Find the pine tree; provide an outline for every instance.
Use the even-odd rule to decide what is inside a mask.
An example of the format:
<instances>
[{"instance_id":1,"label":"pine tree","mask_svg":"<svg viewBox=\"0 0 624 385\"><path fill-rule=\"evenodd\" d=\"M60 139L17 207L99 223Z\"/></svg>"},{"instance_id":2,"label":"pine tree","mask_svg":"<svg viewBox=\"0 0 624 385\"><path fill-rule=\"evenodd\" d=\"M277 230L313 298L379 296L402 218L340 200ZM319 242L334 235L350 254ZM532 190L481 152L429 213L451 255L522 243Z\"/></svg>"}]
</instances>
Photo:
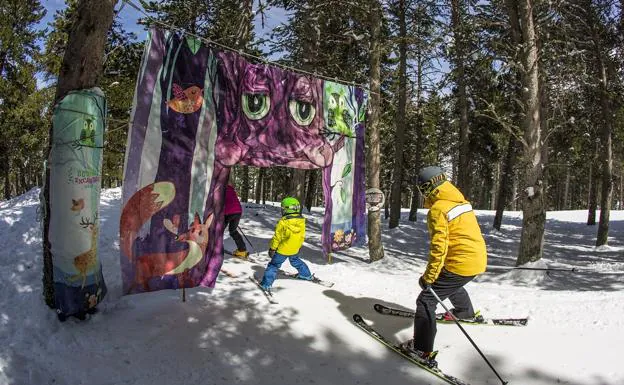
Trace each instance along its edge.
<instances>
[{"instance_id":1,"label":"pine tree","mask_svg":"<svg viewBox=\"0 0 624 385\"><path fill-rule=\"evenodd\" d=\"M32 113L32 102L37 99L34 94L36 87L35 79L37 52L37 41L44 33L36 29L36 24L45 16L45 10L38 0L0 2L0 176L3 180L5 200L24 191L15 172L21 167L21 174L24 175L23 164L19 162L27 154L24 148L18 147L22 139L30 133L35 133L38 127L30 125L22 120L25 116ZM15 176L15 182L11 183L11 175ZM33 159L30 166L37 167Z\"/></svg>"},{"instance_id":2,"label":"pine tree","mask_svg":"<svg viewBox=\"0 0 624 385\"><path fill-rule=\"evenodd\" d=\"M370 71L370 98L368 108L368 128L367 175L368 188L380 188L380 147L379 124L381 101L381 55L383 43L381 39L382 15L382 8L381 3L377 0L368 0L368 9L370 32L369 65ZM376 261L384 258L384 250L381 241L381 211L373 211L368 213L368 237L369 257L371 261Z\"/></svg>"}]
</instances>

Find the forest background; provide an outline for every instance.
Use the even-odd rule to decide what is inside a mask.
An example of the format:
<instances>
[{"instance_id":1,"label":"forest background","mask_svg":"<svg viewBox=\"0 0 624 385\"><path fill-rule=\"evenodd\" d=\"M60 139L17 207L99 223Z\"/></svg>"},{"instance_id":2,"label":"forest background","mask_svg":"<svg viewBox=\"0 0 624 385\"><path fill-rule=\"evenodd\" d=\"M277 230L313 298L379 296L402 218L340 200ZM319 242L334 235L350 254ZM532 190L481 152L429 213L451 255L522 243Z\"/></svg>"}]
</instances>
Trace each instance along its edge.
<instances>
[{"instance_id":1,"label":"forest background","mask_svg":"<svg viewBox=\"0 0 624 385\"><path fill-rule=\"evenodd\" d=\"M419 167L440 163L476 209L497 210L493 226L500 229L503 209L523 210L523 223L517 265L541 259L546 210L587 210L587 224L596 225L596 246L608 247L610 210L623 208L624 95L624 0L571 0L549 1L513 0L472 1L464 0L301 0L251 0L237 1L217 0L117 1L73 0L61 1L0 0L0 195L5 200L44 184L53 106L66 93L69 76L81 58L66 48L74 41L85 41L95 32L85 27L84 20L103 26L112 14L112 26L107 28L103 58L94 44L79 54L98 54L101 66L94 73L98 86L106 93L109 109L104 151L103 188L121 185L129 116L147 25L157 25L180 29L247 55L254 61L267 60L329 79L361 85L369 91L369 112L367 122L367 187L379 187L387 196L385 211L369 216L369 249L371 261L384 257L379 234L382 223L396 228L402 220L414 221L422 200L412 182ZM307 208L323 205L319 170L269 169L234 167L235 182L243 201L276 201L287 194L299 197ZM408 218L399 216L401 207L411 208Z\"/></svg>"}]
</instances>

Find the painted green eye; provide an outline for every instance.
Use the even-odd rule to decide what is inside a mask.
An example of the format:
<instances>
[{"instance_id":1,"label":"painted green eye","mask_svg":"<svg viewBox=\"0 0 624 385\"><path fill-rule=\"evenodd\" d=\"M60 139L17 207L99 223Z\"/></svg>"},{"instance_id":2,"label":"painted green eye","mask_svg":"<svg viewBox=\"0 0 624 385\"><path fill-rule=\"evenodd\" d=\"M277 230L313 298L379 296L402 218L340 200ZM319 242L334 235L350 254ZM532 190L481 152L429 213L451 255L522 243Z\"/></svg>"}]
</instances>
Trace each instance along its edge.
<instances>
[{"instance_id":1,"label":"painted green eye","mask_svg":"<svg viewBox=\"0 0 624 385\"><path fill-rule=\"evenodd\" d=\"M337 101L339 98L339 94L333 93L332 92L331 97L327 98L329 99L328 104L329 109L335 109L337 106Z\"/></svg>"},{"instance_id":2,"label":"painted green eye","mask_svg":"<svg viewBox=\"0 0 624 385\"><path fill-rule=\"evenodd\" d=\"M296 100L290 100L289 105L290 113L298 125L306 126L311 123L315 116L315 107L310 103L305 102Z\"/></svg>"},{"instance_id":3,"label":"painted green eye","mask_svg":"<svg viewBox=\"0 0 624 385\"><path fill-rule=\"evenodd\" d=\"M260 94L246 93L242 95L243 111L247 117L252 120L258 120L264 118L268 113L270 109L270 98L265 94Z\"/></svg>"},{"instance_id":4,"label":"painted green eye","mask_svg":"<svg viewBox=\"0 0 624 385\"><path fill-rule=\"evenodd\" d=\"M340 109L344 109L346 106L346 102L345 98L341 96L340 98L339 96L339 107Z\"/></svg>"}]
</instances>

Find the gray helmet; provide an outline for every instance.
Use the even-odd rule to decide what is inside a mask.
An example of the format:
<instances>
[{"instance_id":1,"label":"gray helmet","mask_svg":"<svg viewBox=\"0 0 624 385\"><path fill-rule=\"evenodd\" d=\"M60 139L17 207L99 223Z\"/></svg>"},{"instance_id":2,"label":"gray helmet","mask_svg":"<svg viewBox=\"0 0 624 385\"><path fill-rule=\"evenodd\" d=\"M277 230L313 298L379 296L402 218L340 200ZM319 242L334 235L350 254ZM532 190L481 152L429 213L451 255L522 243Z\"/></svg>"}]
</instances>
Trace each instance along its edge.
<instances>
[{"instance_id":1,"label":"gray helmet","mask_svg":"<svg viewBox=\"0 0 624 385\"><path fill-rule=\"evenodd\" d=\"M426 197L431 194L432 191L446 181L446 176L441 168L437 166L429 166L421 169L418 174L415 183L421 194Z\"/></svg>"}]
</instances>

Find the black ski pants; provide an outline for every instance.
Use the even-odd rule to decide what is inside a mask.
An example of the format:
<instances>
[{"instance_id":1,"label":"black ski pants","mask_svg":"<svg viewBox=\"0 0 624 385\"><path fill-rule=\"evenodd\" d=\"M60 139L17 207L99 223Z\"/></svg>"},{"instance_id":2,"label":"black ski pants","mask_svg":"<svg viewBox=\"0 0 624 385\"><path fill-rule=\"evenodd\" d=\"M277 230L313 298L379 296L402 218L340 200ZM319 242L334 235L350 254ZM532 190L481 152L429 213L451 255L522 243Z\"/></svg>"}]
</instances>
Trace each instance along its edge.
<instances>
[{"instance_id":1,"label":"black ski pants","mask_svg":"<svg viewBox=\"0 0 624 385\"><path fill-rule=\"evenodd\" d=\"M437 279L431 286L442 302L448 297L454 308L453 313L460 318L468 318L474 316L474 310L469 295L463 286L472 280L476 276L470 276L466 277L455 274L443 269ZM423 290L418 297L416 303L416 309L414 323L414 348L424 352L429 352L433 351L434 342L437 331L435 315L437 304L437 300L429 290Z\"/></svg>"},{"instance_id":2,"label":"black ski pants","mask_svg":"<svg viewBox=\"0 0 624 385\"><path fill-rule=\"evenodd\" d=\"M241 218L241 213L226 215L224 220L225 224L225 227L227 227L231 238L233 239L236 245L238 250L246 251L246 246L244 241L241 235L238 231L239 222Z\"/></svg>"}]
</instances>

